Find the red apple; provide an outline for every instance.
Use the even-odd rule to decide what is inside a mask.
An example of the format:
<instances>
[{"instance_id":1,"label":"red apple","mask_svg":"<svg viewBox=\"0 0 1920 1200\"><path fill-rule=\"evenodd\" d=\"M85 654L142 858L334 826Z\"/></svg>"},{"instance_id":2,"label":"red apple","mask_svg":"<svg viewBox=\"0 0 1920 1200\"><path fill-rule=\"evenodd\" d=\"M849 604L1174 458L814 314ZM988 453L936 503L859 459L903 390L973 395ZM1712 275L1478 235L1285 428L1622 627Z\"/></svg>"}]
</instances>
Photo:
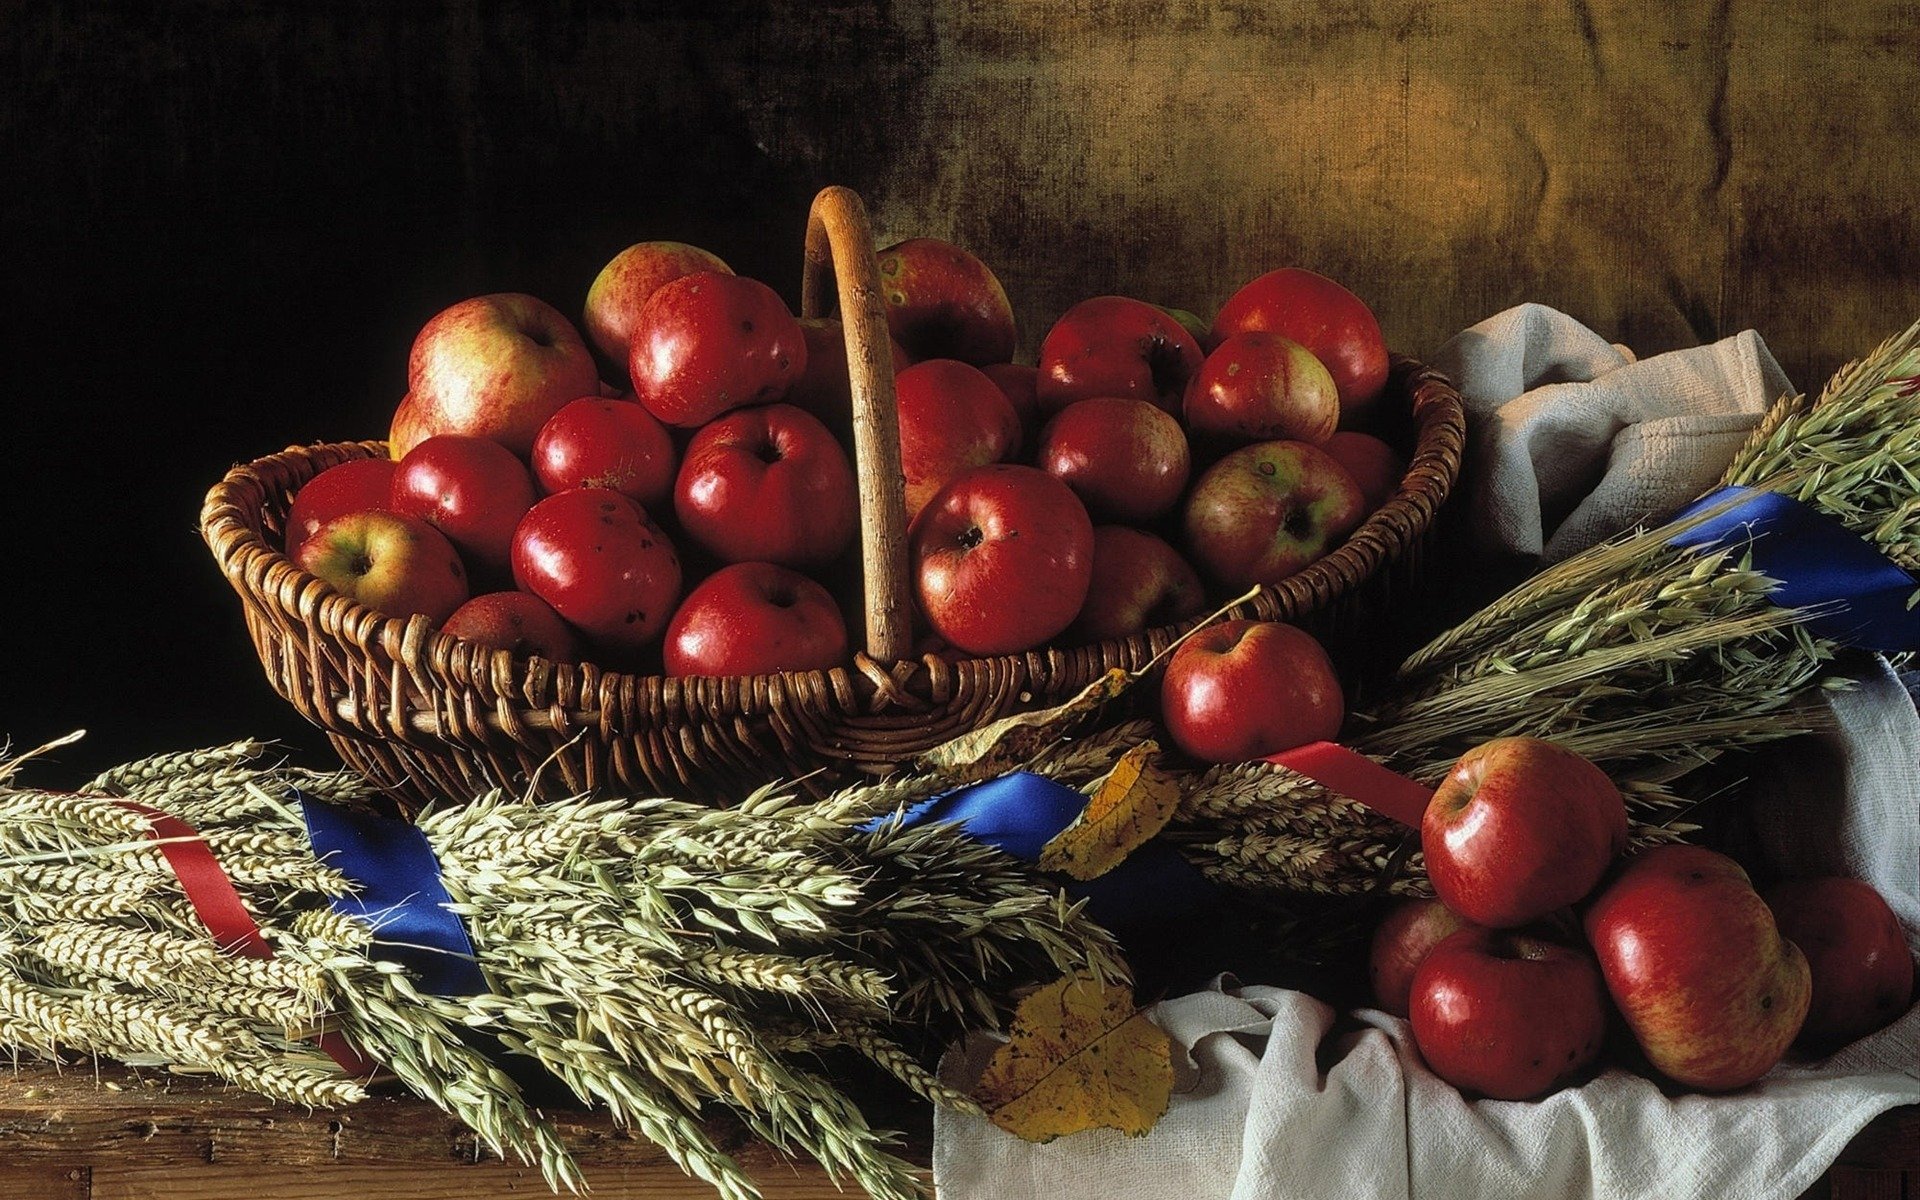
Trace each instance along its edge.
<instances>
[{"instance_id":1,"label":"red apple","mask_svg":"<svg viewBox=\"0 0 1920 1200\"><path fill-rule=\"evenodd\" d=\"M392 459L356 459L340 463L315 475L294 494L287 517L284 544L290 553L327 521L349 513L387 508L395 464Z\"/></svg>"},{"instance_id":2,"label":"red apple","mask_svg":"<svg viewBox=\"0 0 1920 1200\"><path fill-rule=\"evenodd\" d=\"M946 242L925 237L906 240L878 252L882 292L892 335L916 361L953 358L976 366L1011 360L1017 342L1015 318L1005 290L990 269L970 252Z\"/></svg>"},{"instance_id":3,"label":"red apple","mask_svg":"<svg viewBox=\"0 0 1920 1200\"><path fill-rule=\"evenodd\" d=\"M1833 1051L1885 1026L1906 1010L1913 996L1914 961L1899 919L1878 892L1861 880L1840 876L1785 880L1768 889L1764 895L1783 935L1797 945L1809 962L1812 984L1811 1004L1798 1040L1803 1047L1817 1054Z\"/></svg>"},{"instance_id":4,"label":"red apple","mask_svg":"<svg viewBox=\"0 0 1920 1200\"><path fill-rule=\"evenodd\" d=\"M843 665L848 655L848 635L839 607L824 587L796 571L767 562L743 562L724 567L693 588L668 624L664 647L665 671L670 676L760 675L788 671L824 670Z\"/></svg>"},{"instance_id":5,"label":"red apple","mask_svg":"<svg viewBox=\"0 0 1920 1200\"><path fill-rule=\"evenodd\" d=\"M1377 509L1398 492L1406 471L1406 463L1392 447L1380 439L1368 434L1350 431L1337 431L1324 444L1322 448L1353 476L1360 488L1369 512Z\"/></svg>"},{"instance_id":6,"label":"red apple","mask_svg":"<svg viewBox=\"0 0 1920 1200\"><path fill-rule=\"evenodd\" d=\"M1147 401L1176 415L1189 381L1204 359L1200 346L1175 318L1156 306L1121 296L1102 296L1079 302L1060 317L1041 343L1036 391L1043 411L1052 414L1079 400L1100 397L1122 397Z\"/></svg>"},{"instance_id":7,"label":"red apple","mask_svg":"<svg viewBox=\"0 0 1920 1200\"><path fill-rule=\"evenodd\" d=\"M473 298L451 306L428 321L415 338L409 357L409 393L395 417L389 439L391 457L400 458L425 437L450 433L489 438L525 458L541 425L566 402L598 391L599 379L592 353L567 319L545 302L526 294L506 293Z\"/></svg>"},{"instance_id":8,"label":"red apple","mask_svg":"<svg viewBox=\"0 0 1920 1200\"><path fill-rule=\"evenodd\" d=\"M1274 441L1243 447L1226 455L1203 473L1189 494L1182 521L1187 552L1203 573L1231 591L1281 581L1328 553L1360 525L1367 510L1358 486L1339 464L1317 447L1302 442Z\"/></svg>"},{"instance_id":9,"label":"red apple","mask_svg":"<svg viewBox=\"0 0 1920 1200\"><path fill-rule=\"evenodd\" d=\"M1806 957L1782 932L1743 869L1730 858L1698 846L1666 843L1629 858L1586 907L1583 924L1611 996L1652 1066L1680 1084L1706 1091L1739 1088L1761 1077L1779 1060L1798 1033L1809 1008L1812 981Z\"/></svg>"},{"instance_id":10,"label":"red apple","mask_svg":"<svg viewBox=\"0 0 1920 1200\"><path fill-rule=\"evenodd\" d=\"M629 367L636 398L667 425L699 427L729 409L778 401L806 368L806 341L800 326L776 292L761 282L728 274L700 270L659 286L639 312L632 329Z\"/></svg>"},{"instance_id":11,"label":"red apple","mask_svg":"<svg viewBox=\"0 0 1920 1200\"><path fill-rule=\"evenodd\" d=\"M658 509L669 500L676 471L676 452L669 431L640 404L625 398L582 397L561 408L541 429L532 448L532 468L542 491L549 494L578 487L604 487L621 492L647 509Z\"/></svg>"},{"instance_id":12,"label":"red apple","mask_svg":"<svg viewBox=\"0 0 1920 1200\"><path fill-rule=\"evenodd\" d=\"M854 472L838 442L818 419L791 405L778 404L731 412L700 429L689 444L674 490L675 513L686 536L725 562L768 562L791 566L822 565L846 551L857 531L858 494Z\"/></svg>"},{"instance_id":13,"label":"red apple","mask_svg":"<svg viewBox=\"0 0 1920 1200\"><path fill-rule=\"evenodd\" d=\"M1298 343L1275 334L1251 330L1223 340L1198 369L1185 393L1184 415L1192 430L1239 443L1281 439L1323 444L1333 435L1340 413L1338 396L1331 376L1315 356Z\"/></svg>"},{"instance_id":14,"label":"red apple","mask_svg":"<svg viewBox=\"0 0 1920 1200\"><path fill-rule=\"evenodd\" d=\"M1264 274L1238 290L1217 313L1212 332L1216 345L1237 334L1254 329L1279 334L1303 345L1327 367L1339 392L1343 426L1368 416L1384 392L1388 377L1389 359L1385 340L1375 316L1362 300L1333 280L1301 268L1284 268Z\"/></svg>"},{"instance_id":15,"label":"red apple","mask_svg":"<svg viewBox=\"0 0 1920 1200\"><path fill-rule=\"evenodd\" d=\"M1090 586L1093 528L1082 504L1064 484L1042 471L1026 466L998 464L973 468L956 476L934 496L910 527L909 541L919 604L934 632L961 651L979 656L1015 653L1043 644L1063 632L1082 608Z\"/></svg>"},{"instance_id":16,"label":"red apple","mask_svg":"<svg viewBox=\"0 0 1920 1200\"><path fill-rule=\"evenodd\" d=\"M1101 525L1093 530L1092 570L1088 596L1069 633L1069 641L1083 643L1123 637L1186 620L1205 610L1207 600L1199 577L1171 546L1156 536L1127 526Z\"/></svg>"},{"instance_id":17,"label":"red apple","mask_svg":"<svg viewBox=\"0 0 1920 1200\"><path fill-rule=\"evenodd\" d=\"M437 435L420 442L399 461L393 478L389 508L422 519L442 532L481 576L505 579L510 571L509 558L515 528L536 499L535 484L525 465L512 453L493 440L463 435Z\"/></svg>"},{"instance_id":18,"label":"red apple","mask_svg":"<svg viewBox=\"0 0 1920 1200\"><path fill-rule=\"evenodd\" d=\"M536 503L516 529L512 549L513 575L519 587L541 598L592 642L594 650L613 656L613 665L630 665L664 630L680 593L681 567L675 548L639 505L620 493L605 488L580 488L554 494Z\"/></svg>"},{"instance_id":19,"label":"red apple","mask_svg":"<svg viewBox=\"0 0 1920 1200\"><path fill-rule=\"evenodd\" d=\"M582 324L587 337L605 361L626 371L630 356L631 330L644 304L660 286L698 270L731 275L731 269L719 257L703 249L675 241L649 241L628 246L607 263L592 282L585 301Z\"/></svg>"},{"instance_id":20,"label":"red apple","mask_svg":"<svg viewBox=\"0 0 1920 1200\"><path fill-rule=\"evenodd\" d=\"M1174 417L1144 399L1096 398L1074 402L1054 416L1042 432L1035 465L1061 479L1080 497L1094 518L1142 524L1173 508L1184 491L1191 465L1187 438Z\"/></svg>"},{"instance_id":21,"label":"red apple","mask_svg":"<svg viewBox=\"0 0 1920 1200\"><path fill-rule=\"evenodd\" d=\"M1461 929L1478 928L1434 898L1408 898L1396 904L1376 928L1370 943L1369 976L1375 1007L1396 1016L1408 1017L1415 973L1433 947Z\"/></svg>"},{"instance_id":22,"label":"red apple","mask_svg":"<svg viewBox=\"0 0 1920 1200\"><path fill-rule=\"evenodd\" d=\"M1184 642L1168 661L1161 685L1162 719L1178 749L1201 761L1228 763L1262 758L1311 742L1335 739L1344 718L1344 696L1330 659L1312 635L1285 623L1233 619L1202 629Z\"/></svg>"},{"instance_id":23,"label":"red apple","mask_svg":"<svg viewBox=\"0 0 1920 1200\"><path fill-rule=\"evenodd\" d=\"M444 620L468 598L469 586L465 569L454 546L430 525L414 517L376 510L345 514L326 522L299 546L293 558L302 569L322 579L343 594L391 618L423 615L436 624Z\"/></svg>"},{"instance_id":24,"label":"red apple","mask_svg":"<svg viewBox=\"0 0 1920 1200\"><path fill-rule=\"evenodd\" d=\"M800 323L807 349L805 370L787 391L784 402L806 410L828 427L843 444L852 444L852 405L851 384L843 326L836 318L801 318ZM913 363L903 347L890 339L890 358L895 376Z\"/></svg>"},{"instance_id":25,"label":"red apple","mask_svg":"<svg viewBox=\"0 0 1920 1200\"><path fill-rule=\"evenodd\" d=\"M1008 459L1020 438L1019 418L1005 396L979 369L949 358L920 362L899 374L895 384L907 516L910 522L944 485L967 469Z\"/></svg>"},{"instance_id":26,"label":"red apple","mask_svg":"<svg viewBox=\"0 0 1920 1200\"><path fill-rule=\"evenodd\" d=\"M1438 898L1470 921L1497 929L1523 925L1585 898L1627 844L1628 822L1622 794L1604 772L1583 757L1552 742L1530 737L1508 737L1491 740L1465 753L1437 789L1425 812L1420 835L1427 869Z\"/></svg>"},{"instance_id":27,"label":"red apple","mask_svg":"<svg viewBox=\"0 0 1920 1200\"><path fill-rule=\"evenodd\" d=\"M1000 389L1012 405L1020 420L1022 436L1010 454L1010 458L1018 457L1024 448L1034 444L1043 421L1037 396L1037 368L1017 363L996 363L980 367L981 371Z\"/></svg>"},{"instance_id":28,"label":"red apple","mask_svg":"<svg viewBox=\"0 0 1920 1200\"><path fill-rule=\"evenodd\" d=\"M1470 928L1454 933L1432 948L1414 975L1410 998L1410 1025L1423 1058L1436 1074L1463 1090L1505 1100L1531 1099L1565 1086L1598 1058L1606 1034L1608 1006L1599 971L1586 951L1515 933Z\"/></svg>"},{"instance_id":29,"label":"red apple","mask_svg":"<svg viewBox=\"0 0 1920 1200\"><path fill-rule=\"evenodd\" d=\"M582 657L578 637L548 604L526 591L506 591L481 594L465 602L441 626L442 633L520 656L537 656L556 663L574 663Z\"/></svg>"}]
</instances>

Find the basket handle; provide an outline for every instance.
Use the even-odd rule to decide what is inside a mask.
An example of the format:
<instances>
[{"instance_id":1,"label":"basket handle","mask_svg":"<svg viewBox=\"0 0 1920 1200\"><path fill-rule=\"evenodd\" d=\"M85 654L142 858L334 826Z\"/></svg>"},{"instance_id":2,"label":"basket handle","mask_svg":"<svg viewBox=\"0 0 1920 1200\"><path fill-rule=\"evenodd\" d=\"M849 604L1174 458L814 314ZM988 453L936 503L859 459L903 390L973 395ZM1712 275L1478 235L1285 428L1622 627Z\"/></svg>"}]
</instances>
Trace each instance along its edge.
<instances>
[{"instance_id":1,"label":"basket handle","mask_svg":"<svg viewBox=\"0 0 1920 1200\"><path fill-rule=\"evenodd\" d=\"M890 340L875 248L866 209L858 195L846 187L834 186L822 190L813 201L807 225L801 307L804 318L824 316L836 280L851 386L855 462L859 491L867 655L882 664L906 659L911 649L910 597L904 490Z\"/></svg>"}]
</instances>

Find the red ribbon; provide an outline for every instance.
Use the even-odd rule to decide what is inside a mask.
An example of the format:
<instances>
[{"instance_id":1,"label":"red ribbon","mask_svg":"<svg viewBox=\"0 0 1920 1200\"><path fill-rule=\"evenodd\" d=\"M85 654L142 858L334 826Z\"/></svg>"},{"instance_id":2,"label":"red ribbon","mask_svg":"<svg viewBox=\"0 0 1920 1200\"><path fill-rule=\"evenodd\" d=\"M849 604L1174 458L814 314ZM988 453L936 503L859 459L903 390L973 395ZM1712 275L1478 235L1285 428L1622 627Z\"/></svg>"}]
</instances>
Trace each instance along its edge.
<instances>
[{"instance_id":1,"label":"red ribbon","mask_svg":"<svg viewBox=\"0 0 1920 1200\"><path fill-rule=\"evenodd\" d=\"M1385 767L1367 757L1330 741L1314 742L1270 756L1263 760L1299 773L1390 818L1417 829L1433 794L1432 790Z\"/></svg>"},{"instance_id":2,"label":"red ribbon","mask_svg":"<svg viewBox=\"0 0 1920 1200\"><path fill-rule=\"evenodd\" d=\"M148 831L180 882L189 902L221 950L229 955L271 960L275 952L246 908L232 882L209 847L192 826L174 816L131 800L114 800L116 805L144 816L150 822ZM320 1048L350 1075L371 1075L376 1065L365 1059L339 1030L323 1029L317 1039Z\"/></svg>"}]
</instances>

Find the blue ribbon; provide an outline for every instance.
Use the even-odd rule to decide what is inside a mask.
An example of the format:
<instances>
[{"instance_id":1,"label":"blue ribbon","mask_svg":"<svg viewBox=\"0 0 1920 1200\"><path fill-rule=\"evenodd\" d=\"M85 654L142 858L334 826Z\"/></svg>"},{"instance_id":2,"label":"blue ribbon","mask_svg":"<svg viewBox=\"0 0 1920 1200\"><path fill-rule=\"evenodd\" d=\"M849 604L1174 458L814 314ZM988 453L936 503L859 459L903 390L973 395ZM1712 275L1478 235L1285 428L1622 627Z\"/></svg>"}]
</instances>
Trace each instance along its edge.
<instances>
[{"instance_id":1,"label":"blue ribbon","mask_svg":"<svg viewBox=\"0 0 1920 1200\"><path fill-rule=\"evenodd\" d=\"M422 991L443 996L479 995L489 991L461 918L447 907L453 903L442 882L439 864L424 834L408 822L355 813L297 795L316 857L357 884L357 894L332 900L334 911L366 920L374 930L374 945L380 958L405 965Z\"/></svg>"},{"instance_id":2,"label":"blue ribbon","mask_svg":"<svg viewBox=\"0 0 1920 1200\"><path fill-rule=\"evenodd\" d=\"M1677 523L1731 502L1731 507L1668 539L1671 545L1709 549L1748 546L1754 568L1779 582L1768 598L1783 607L1813 610L1803 622L1813 632L1826 639L1866 649L1892 653L1920 649L1920 612L1909 608L1920 582L1870 544L1834 519L1784 494L1741 487L1724 487L1704 496L1674 516Z\"/></svg>"},{"instance_id":3,"label":"blue ribbon","mask_svg":"<svg viewBox=\"0 0 1920 1200\"><path fill-rule=\"evenodd\" d=\"M933 823L953 824L976 839L1030 863L1038 863L1043 847L1082 814L1088 800L1085 794L1028 771L1015 773L938 796L908 808L900 819L904 828ZM1218 892L1188 860L1168 844L1155 839L1136 849L1117 867L1090 881L1067 881L1065 889L1074 899L1085 899L1089 915L1128 945L1179 924L1220 896ZM870 830L885 824L879 820L865 827Z\"/></svg>"}]
</instances>

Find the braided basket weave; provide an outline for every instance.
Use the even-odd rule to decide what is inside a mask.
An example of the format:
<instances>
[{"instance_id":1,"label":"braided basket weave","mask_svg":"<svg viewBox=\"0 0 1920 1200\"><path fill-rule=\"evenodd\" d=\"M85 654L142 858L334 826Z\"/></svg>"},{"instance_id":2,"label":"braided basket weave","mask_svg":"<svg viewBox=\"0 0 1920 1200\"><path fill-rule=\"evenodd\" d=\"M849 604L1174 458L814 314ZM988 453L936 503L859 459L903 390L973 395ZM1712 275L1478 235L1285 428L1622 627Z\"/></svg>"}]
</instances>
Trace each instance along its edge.
<instances>
[{"instance_id":1,"label":"braided basket weave","mask_svg":"<svg viewBox=\"0 0 1920 1200\"><path fill-rule=\"evenodd\" d=\"M291 495L318 472L353 458L386 455L379 441L297 447L234 468L209 492L200 518L203 536L242 602L247 627L273 687L328 736L345 761L408 807L535 778L548 795L607 789L698 796L718 801L772 777L818 773L816 780L887 772L936 744L1018 709L1063 701L1111 667L1139 668L1193 622L1099 643L981 659L912 658L904 506L885 313L865 211L853 192L831 187L816 198L807 233L803 313L818 316L836 289L847 338L854 404L855 461L860 480L866 647L846 668L735 678L650 677L524 658L439 634L423 618L395 619L376 613L299 568L280 549ZM1438 511L1458 473L1465 435L1461 401L1447 380L1411 360L1396 357L1389 388L1411 410L1413 453L1399 491L1337 550L1242 605L1241 615L1297 622L1326 640L1337 657L1416 584Z\"/></svg>"}]
</instances>

